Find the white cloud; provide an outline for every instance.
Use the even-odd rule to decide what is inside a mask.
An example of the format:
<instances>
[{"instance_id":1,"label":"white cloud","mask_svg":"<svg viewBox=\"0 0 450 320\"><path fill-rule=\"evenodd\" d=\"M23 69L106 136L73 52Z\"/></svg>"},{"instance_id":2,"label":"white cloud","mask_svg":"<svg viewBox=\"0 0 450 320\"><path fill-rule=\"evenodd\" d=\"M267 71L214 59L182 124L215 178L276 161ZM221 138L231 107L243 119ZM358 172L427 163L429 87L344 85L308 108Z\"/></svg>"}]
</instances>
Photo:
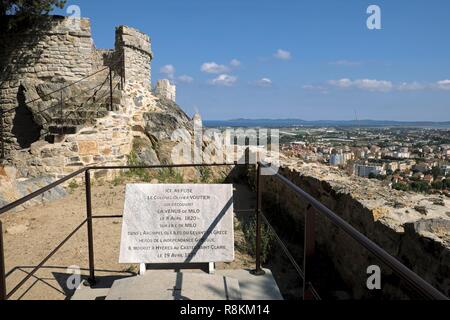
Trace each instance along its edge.
<instances>
[{"instance_id":1,"label":"white cloud","mask_svg":"<svg viewBox=\"0 0 450 320\"><path fill-rule=\"evenodd\" d=\"M172 79L174 77L175 71L175 67L173 65L169 64L168 65L164 65L164 66L160 68L160 73L164 74L170 79Z\"/></svg>"},{"instance_id":2,"label":"white cloud","mask_svg":"<svg viewBox=\"0 0 450 320\"><path fill-rule=\"evenodd\" d=\"M362 62L346 60L338 60L330 63L331 65L342 66L346 66L351 67L358 66L362 65Z\"/></svg>"},{"instance_id":3,"label":"white cloud","mask_svg":"<svg viewBox=\"0 0 450 320\"><path fill-rule=\"evenodd\" d=\"M241 63L240 61L236 59L232 59L230 62L230 66L234 67L238 67L242 64Z\"/></svg>"},{"instance_id":4,"label":"white cloud","mask_svg":"<svg viewBox=\"0 0 450 320\"><path fill-rule=\"evenodd\" d=\"M344 79L336 80L331 80L327 82L330 84L330 85L342 88L346 88L351 87L353 82L350 79L346 78L342 78Z\"/></svg>"},{"instance_id":5,"label":"white cloud","mask_svg":"<svg viewBox=\"0 0 450 320\"><path fill-rule=\"evenodd\" d=\"M181 83L192 83L194 80L191 76L187 75L182 75L177 77L177 81Z\"/></svg>"},{"instance_id":6,"label":"white cloud","mask_svg":"<svg viewBox=\"0 0 450 320\"><path fill-rule=\"evenodd\" d=\"M315 91L319 92L323 94L328 94L329 92L325 86L319 85L313 85L309 84L307 85L303 85L302 88L304 90L311 91Z\"/></svg>"},{"instance_id":7,"label":"white cloud","mask_svg":"<svg viewBox=\"0 0 450 320\"><path fill-rule=\"evenodd\" d=\"M409 82L403 82L397 86L397 89L400 91L414 91L423 90L427 88L427 85L419 83L420 82L413 82L407 83Z\"/></svg>"},{"instance_id":8,"label":"white cloud","mask_svg":"<svg viewBox=\"0 0 450 320\"><path fill-rule=\"evenodd\" d=\"M274 55L275 58L283 60L290 60L291 58L292 57L290 52L282 49L278 49L276 53Z\"/></svg>"},{"instance_id":9,"label":"white cloud","mask_svg":"<svg viewBox=\"0 0 450 320\"><path fill-rule=\"evenodd\" d=\"M393 85L391 81L381 80L364 79L360 80L355 80L354 82L356 86L360 89L362 89L372 91L382 91L384 92L389 91L393 89Z\"/></svg>"},{"instance_id":10,"label":"white cloud","mask_svg":"<svg viewBox=\"0 0 450 320\"><path fill-rule=\"evenodd\" d=\"M235 84L237 80L237 77L226 74L222 74L220 75L214 79L213 79L209 82L214 85L223 86L231 86Z\"/></svg>"},{"instance_id":11,"label":"white cloud","mask_svg":"<svg viewBox=\"0 0 450 320\"><path fill-rule=\"evenodd\" d=\"M203 63L201 67L201 71L207 73L217 74L221 73L225 73L229 71L229 69L227 66L218 64L214 62L205 62L207 63Z\"/></svg>"},{"instance_id":12,"label":"white cloud","mask_svg":"<svg viewBox=\"0 0 450 320\"><path fill-rule=\"evenodd\" d=\"M391 81L382 80L368 79L361 79L353 80L346 78L338 80L330 80L328 83L333 86L340 88L355 88L363 90L384 92L391 91L394 87Z\"/></svg>"},{"instance_id":13,"label":"white cloud","mask_svg":"<svg viewBox=\"0 0 450 320\"><path fill-rule=\"evenodd\" d=\"M386 80L364 79L357 79L353 80L348 78L344 78L337 80L330 80L324 85L312 85L310 84L302 86L304 90L325 90L330 87L333 87L341 89L348 89L350 88L375 92L385 92L398 91L402 92L428 90L450 90L450 79L443 80L432 83L428 82L416 82L418 81L408 82L394 83L391 81Z\"/></svg>"},{"instance_id":14,"label":"white cloud","mask_svg":"<svg viewBox=\"0 0 450 320\"><path fill-rule=\"evenodd\" d=\"M437 82L437 86L439 89L446 90L450 90L450 80L446 79L447 80L442 80Z\"/></svg>"},{"instance_id":15,"label":"white cloud","mask_svg":"<svg viewBox=\"0 0 450 320\"><path fill-rule=\"evenodd\" d=\"M256 80L256 85L262 87L270 87L272 84L272 80L268 78L263 78L261 79L257 81Z\"/></svg>"}]
</instances>

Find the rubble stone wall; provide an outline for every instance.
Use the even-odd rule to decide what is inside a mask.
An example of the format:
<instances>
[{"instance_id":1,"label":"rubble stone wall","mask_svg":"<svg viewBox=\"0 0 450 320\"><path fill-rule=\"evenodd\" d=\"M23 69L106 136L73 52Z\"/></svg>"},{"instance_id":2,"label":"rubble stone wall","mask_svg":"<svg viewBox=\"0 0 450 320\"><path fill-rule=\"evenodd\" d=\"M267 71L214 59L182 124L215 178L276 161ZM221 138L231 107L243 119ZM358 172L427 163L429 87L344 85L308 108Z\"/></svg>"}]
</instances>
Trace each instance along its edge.
<instances>
[{"instance_id":1,"label":"rubble stone wall","mask_svg":"<svg viewBox=\"0 0 450 320\"><path fill-rule=\"evenodd\" d=\"M356 199L350 192L342 191L342 185L331 183L311 174L307 174L300 169L282 167L280 173L317 199L362 233L384 249L445 294L450 296L450 233L450 219L436 217L440 211L432 212L433 205L430 205L429 216L401 224L394 222L395 213L388 206L375 208ZM368 276L367 267L371 265L380 265L382 272L382 292L384 297L401 298L410 298L410 293L394 274L360 245L322 215L316 214L316 237L318 246L331 260L335 269L350 289L354 298L372 298L378 293L367 289L366 283ZM298 244L302 246L305 211L312 210L306 201L297 195L277 179L270 176L263 176L263 209L272 208L275 203L294 223L290 226L286 225L282 228L294 228L298 234ZM380 201L387 200L381 189L365 187L362 182L354 181L351 189L368 193L378 192L377 197ZM411 197L411 204L416 200L410 195L404 193L404 198ZM272 222L283 218L278 216L271 216ZM403 196L394 195L399 200ZM272 212L265 212L270 216Z\"/></svg>"},{"instance_id":2,"label":"rubble stone wall","mask_svg":"<svg viewBox=\"0 0 450 320\"><path fill-rule=\"evenodd\" d=\"M117 28L115 49L99 50L95 48L91 33L90 20L83 18L74 24L73 19L55 16L51 16L36 24L33 28L19 33L13 32L0 35L0 107L3 112L3 124L6 158L14 163L17 150L29 149L32 143L43 138L43 133L46 128L43 124L50 116L41 111L46 110L48 106L56 103L60 100L59 91L57 98L52 92L79 80L107 66L113 66L114 71L120 74L124 73L127 84L142 86L150 91L150 64L152 56L149 37L135 29L123 26ZM86 82L82 90L102 82L109 72L105 71L97 77L90 77L88 81L70 87L63 91L64 97L69 97L80 91L80 87ZM123 57L123 64L117 61Z\"/></svg>"},{"instance_id":3,"label":"rubble stone wall","mask_svg":"<svg viewBox=\"0 0 450 320\"><path fill-rule=\"evenodd\" d=\"M0 106L5 113L3 121L4 127L7 153L14 149L21 149L16 136L13 132L13 125L17 125L19 130L27 128L27 123L17 123L16 112L5 112L19 106L20 100L20 88L22 83L29 82L52 84L59 84L74 81L91 73L96 67L95 63L97 56L91 36L90 23L87 19L80 20L79 28L75 28L73 24L67 19L55 17L42 22L34 28L23 32L10 34L6 33L0 35L0 71Z\"/></svg>"},{"instance_id":4,"label":"rubble stone wall","mask_svg":"<svg viewBox=\"0 0 450 320\"><path fill-rule=\"evenodd\" d=\"M140 82L144 87L151 88L151 68L150 63L152 59L152 55L150 39L148 35L142 33L135 29L125 26L119 26L116 31L116 52L124 57L124 61L125 79L127 83L133 83Z\"/></svg>"},{"instance_id":5,"label":"rubble stone wall","mask_svg":"<svg viewBox=\"0 0 450 320\"><path fill-rule=\"evenodd\" d=\"M176 87L175 85L170 83L171 82L167 79L161 79L163 80L158 80L156 86L155 90L156 94L165 98L173 101L174 103L176 100Z\"/></svg>"}]
</instances>

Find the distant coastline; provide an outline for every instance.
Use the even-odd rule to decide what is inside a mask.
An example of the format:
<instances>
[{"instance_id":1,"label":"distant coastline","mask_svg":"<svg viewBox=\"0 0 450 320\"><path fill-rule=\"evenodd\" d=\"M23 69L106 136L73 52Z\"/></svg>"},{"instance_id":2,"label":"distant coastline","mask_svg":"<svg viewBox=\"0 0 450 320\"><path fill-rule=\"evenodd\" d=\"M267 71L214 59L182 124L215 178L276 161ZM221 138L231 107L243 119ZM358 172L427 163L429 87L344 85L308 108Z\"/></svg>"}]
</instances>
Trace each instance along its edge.
<instances>
[{"instance_id":1,"label":"distant coastline","mask_svg":"<svg viewBox=\"0 0 450 320\"><path fill-rule=\"evenodd\" d=\"M450 129L450 121L441 122L425 121L400 121L378 120L315 120L311 121L299 119L247 119L239 118L241 119L219 120L204 120L204 125L207 127L282 127L292 127L296 126L315 127L331 126L346 127L402 127L433 128Z\"/></svg>"}]
</instances>

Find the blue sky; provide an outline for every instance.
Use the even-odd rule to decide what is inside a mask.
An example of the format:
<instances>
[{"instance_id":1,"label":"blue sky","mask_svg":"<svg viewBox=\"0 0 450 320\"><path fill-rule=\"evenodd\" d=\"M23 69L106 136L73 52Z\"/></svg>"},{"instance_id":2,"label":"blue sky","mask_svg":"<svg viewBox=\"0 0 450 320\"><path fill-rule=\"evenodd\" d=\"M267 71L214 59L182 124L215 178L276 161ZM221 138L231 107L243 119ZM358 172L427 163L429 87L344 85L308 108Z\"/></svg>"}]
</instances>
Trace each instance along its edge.
<instances>
[{"instance_id":1,"label":"blue sky","mask_svg":"<svg viewBox=\"0 0 450 320\"><path fill-rule=\"evenodd\" d=\"M397 0L393 1L337 0L294 1L236 0L181 0L75 1L69 0L67 5L79 5L82 17L90 17L95 44L99 48L112 48L114 44L114 27L123 24L135 27L151 36L154 55L152 66L152 81L169 77L177 84L177 101L189 115L199 110L204 119L215 120L237 118L300 118L308 120L329 119L355 119L355 113L359 119L450 121L450 0ZM366 25L368 5L377 4L381 10L382 30L369 30Z\"/></svg>"}]
</instances>

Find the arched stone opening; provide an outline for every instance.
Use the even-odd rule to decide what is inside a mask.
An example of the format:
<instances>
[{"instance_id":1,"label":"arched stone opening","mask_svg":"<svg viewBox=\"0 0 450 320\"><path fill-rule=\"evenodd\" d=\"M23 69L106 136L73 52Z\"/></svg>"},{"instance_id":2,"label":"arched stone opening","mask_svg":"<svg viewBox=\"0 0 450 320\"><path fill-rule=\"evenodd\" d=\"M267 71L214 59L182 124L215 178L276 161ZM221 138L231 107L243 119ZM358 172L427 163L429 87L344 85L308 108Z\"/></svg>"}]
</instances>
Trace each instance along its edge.
<instances>
[{"instance_id":1,"label":"arched stone opening","mask_svg":"<svg viewBox=\"0 0 450 320\"><path fill-rule=\"evenodd\" d=\"M18 106L16 110L15 115L12 122L12 133L17 140L17 143L21 149L29 148L31 144L39 140L42 127L35 122L33 116L32 112L27 108L26 101L24 91L25 90L23 86L20 86L17 96Z\"/></svg>"}]
</instances>

